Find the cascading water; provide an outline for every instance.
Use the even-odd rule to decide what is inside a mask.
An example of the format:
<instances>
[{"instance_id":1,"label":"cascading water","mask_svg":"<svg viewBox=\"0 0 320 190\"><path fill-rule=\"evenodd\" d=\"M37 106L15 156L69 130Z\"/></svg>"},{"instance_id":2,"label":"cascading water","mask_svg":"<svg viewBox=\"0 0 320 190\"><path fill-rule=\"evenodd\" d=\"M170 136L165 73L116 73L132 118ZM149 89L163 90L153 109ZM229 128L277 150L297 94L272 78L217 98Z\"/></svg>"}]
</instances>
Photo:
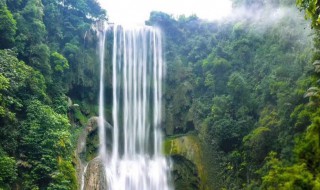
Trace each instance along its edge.
<instances>
[{"instance_id":1,"label":"cascading water","mask_svg":"<svg viewBox=\"0 0 320 190\"><path fill-rule=\"evenodd\" d=\"M105 49L106 33L107 29L107 25L104 23L98 23L100 24L98 33L99 41L99 52L100 72L100 81L99 90L100 88L99 95L99 118L98 122L99 130L99 153L100 159L104 162L105 162L107 158L106 149L105 127L104 122L105 124L104 109L104 69Z\"/></svg>"},{"instance_id":2,"label":"cascading water","mask_svg":"<svg viewBox=\"0 0 320 190\"><path fill-rule=\"evenodd\" d=\"M103 74L104 68L104 53L106 29L99 32L100 61L101 65L101 74L99 106L99 128L100 148L99 155L104 164L108 184L107 185L109 190L166 190L171 189L168 184L168 164L165 158L161 153L162 146L161 121L162 103L161 99L162 95L162 82L164 71L164 64L162 52L161 34L159 30L146 26L142 27L128 28L118 25L114 25L113 28L113 85L113 131L112 150L107 150L106 145L104 121L104 101L103 84L104 78Z\"/></svg>"}]
</instances>

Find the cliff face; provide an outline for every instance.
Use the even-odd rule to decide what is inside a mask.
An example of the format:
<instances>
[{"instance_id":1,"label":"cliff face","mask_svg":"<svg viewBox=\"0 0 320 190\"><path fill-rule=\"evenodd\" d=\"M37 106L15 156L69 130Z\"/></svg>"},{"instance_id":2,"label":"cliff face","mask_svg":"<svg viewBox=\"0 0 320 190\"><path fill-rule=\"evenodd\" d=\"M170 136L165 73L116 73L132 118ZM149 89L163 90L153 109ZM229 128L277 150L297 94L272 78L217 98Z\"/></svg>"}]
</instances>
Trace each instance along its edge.
<instances>
[{"instance_id":1,"label":"cliff face","mask_svg":"<svg viewBox=\"0 0 320 190\"><path fill-rule=\"evenodd\" d=\"M164 153L168 156L170 156L172 161L173 161L172 176L175 185L175 189L182 189L185 187L190 187L190 189L207 189L206 169L203 163L203 157L202 148L199 140L197 136L193 135L187 135L179 137L167 139L164 146Z\"/></svg>"}]
</instances>

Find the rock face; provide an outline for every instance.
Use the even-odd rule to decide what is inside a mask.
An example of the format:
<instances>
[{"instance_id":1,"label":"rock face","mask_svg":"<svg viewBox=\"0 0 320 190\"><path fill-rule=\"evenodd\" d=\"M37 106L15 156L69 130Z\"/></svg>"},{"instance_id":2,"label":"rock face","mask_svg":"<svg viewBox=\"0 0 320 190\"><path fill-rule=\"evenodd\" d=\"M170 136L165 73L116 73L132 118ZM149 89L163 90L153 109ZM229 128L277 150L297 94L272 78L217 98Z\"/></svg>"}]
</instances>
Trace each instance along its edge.
<instances>
[{"instance_id":1,"label":"rock face","mask_svg":"<svg viewBox=\"0 0 320 190\"><path fill-rule=\"evenodd\" d=\"M98 128L98 123L99 117L92 117L88 120L87 124L86 131L89 133L95 130L96 130L97 126Z\"/></svg>"},{"instance_id":2,"label":"rock face","mask_svg":"<svg viewBox=\"0 0 320 190\"><path fill-rule=\"evenodd\" d=\"M176 181L176 179L186 179L182 181L188 181L193 188L190 189L206 189L206 171L203 162L201 147L200 142L197 136L191 135L188 135L169 139L165 141L164 149L165 147L164 153L169 156L170 156L173 161L174 166L173 167L173 174L178 176L173 176L175 185L180 185L185 186L185 182ZM177 186L174 189L184 189ZM192 179L187 175L192 175L194 179Z\"/></svg>"},{"instance_id":3,"label":"rock face","mask_svg":"<svg viewBox=\"0 0 320 190\"><path fill-rule=\"evenodd\" d=\"M107 181L106 174L104 169L103 164L99 158L100 157L96 157L96 158L92 160L89 162L85 172L84 179L84 190L106 190L107 188Z\"/></svg>"},{"instance_id":4,"label":"rock face","mask_svg":"<svg viewBox=\"0 0 320 190\"><path fill-rule=\"evenodd\" d=\"M105 172L103 168L102 163L98 156L99 139L98 136L98 117L91 117L88 121L86 126L83 130L78 139L77 148L75 152L76 154L76 158L78 178L80 190L103 190L107 189L107 185ZM111 141L111 132L112 126L105 120L105 125L107 133L107 139L109 139L107 142L109 145Z\"/></svg>"}]
</instances>

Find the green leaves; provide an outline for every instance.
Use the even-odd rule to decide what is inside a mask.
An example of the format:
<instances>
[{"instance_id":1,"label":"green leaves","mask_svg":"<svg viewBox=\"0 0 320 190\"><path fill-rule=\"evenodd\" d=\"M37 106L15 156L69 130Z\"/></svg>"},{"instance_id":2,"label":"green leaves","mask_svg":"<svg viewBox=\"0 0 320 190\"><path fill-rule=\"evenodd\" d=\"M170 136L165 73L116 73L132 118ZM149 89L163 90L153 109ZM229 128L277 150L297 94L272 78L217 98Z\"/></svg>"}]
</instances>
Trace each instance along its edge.
<instances>
[{"instance_id":1,"label":"green leaves","mask_svg":"<svg viewBox=\"0 0 320 190\"><path fill-rule=\"evenodd\" d=\"M40 0L29 0L23 10L19 12L20 13L15 16L17 17L18 35L26 35L27 37L26 42L30 43L30 45L35 45L44 41L46 34L46 28L43 22L43 15L44 17L43 6Z\"/></svg>"},{"instance_id":2,"label":"green leaves","mask_svg":"<svg viewBox=\"0 0 320 190\"><path fill-rule=\"evenodd\" d=\"M0 69L2 72L0 75L0 115L1 119L0 126L0 146L8 152L12 154L18 149L22 156L19 171L23 170L26 187L42 186L45 187L49 184L43 184L40 180L52 181L52 175L57 169L57 159L59 156L68 161L70 160L71 145L70 138L70 125L66 115L57 114L50 106L45 105L40 101L47 102L46 85L43 75L37 71L17 59L15 53L10 50L0 50ZM23 140L17 143L17 136ZM3 158L4 161L9 162L10 160ZM8 167L12 166L8 162ZM1 169L1 161L0 163L0 171Z\"/></svg>"},{"instance_id":3,"label":"green leaves","mask_svg":"<svg viewBox=\"0 0 320 190\"><path fill-rule=\"evenodd\" d=\"M29 64L35 68L35 69L39 70L42 74L48 78L50 78L51 71L50 60L50 52L49 48L46 44L40 43L30 47L29 52Z\"/></svg>"},{"instance_id":4,"label":"green leaves","mask_svg":"<svg viewBox=\"0 0 320 190\"><path fill-rule=\"evenodd\" d=\"M79 52L79 47L77 45L70 43L66 43L63 51L65 55L66 55L69 60L71 59L71 60L75 59L75 57Z\"/></svg>"},{"instance_id":5,"label":"green leaves","mask_svg":"<svg viewBox=\"0 0 320 190\"><path fill-rule=\"evenodd\" d=\"M67 117L68 109L66 94L72 98L78 98L85 102L88 98L96 103L94 93L99 75L94 74L98 71L96 63L96 36L90 29L91 24L99 18L105 19L105 12L101 8L96 0L0 0L0 142L0 149L5 154L0 153L0 189L12 189L12 183L19 183L19 187L23 189L77 189L77 182L71 157L73 153L70 140L71 138L69 121ZM68 93L69 88L74 89ZM80 99L87 96L86 100Z\"/></svg>"},{"instance_id":6,"label":"green leaves","mask_svg":"<svg viewBox=\"0 0 320 190\"><path fill-rule=\"evenodd\" d=\"M8 9L6 5L4 4L5 5L0 5L0 49L13 47L15 40L14 38L16 33L17 28L15 19L14 19L12 14Z\"/></svg>"},{"instance_id":7,"label":"green leaves","mask_svg":"<svg viewBox=\"0 0 320 190\"><path fill-rule=\"evenodd\" d=\"M46 87L45 83L44 78L41 74L25 64L24 62L18 60L14 52L10 50L0 50L0 70L2 71L2 75L10 81L10 88L6 92L7 95L24 99L31 96L36 97L42 100L46 97L45 93ZM23 92L29 92L27 93L21 93Z\"/></svg>"},{"instance_id":8,"label":"green leaves","mask_svg":"<svg viewBox=\"0 0 320 190\"><path fill-rule=\"evenodd\" d=\"M234 96L235 101L245 101L249 96L249 90L247 81L245 79L240 73L235 72L230 75L229 80L227 84L228 90L229 88L230 94L233 98Z\"/></svg>"},{"instance_id":9,"label":"green leaves","mask_svg":"<svg viewBox=\"0 0 320 190\"><path fill-rule=\"evenodd\" d=\"M76 172L73 165L72 165L71 161L62 159L60 156L58 159L58 171L56 172L52 175L53 181L54 182L50 184L48 188L48 190L74 190L78 189L78 185L77 187L78 182L76 176Z\"/></svg>"},{"instance_id":10,"label":"green leaves","mask_svg":"<svg viewBox=\"0 0 320 190\"><path fill-rule=\"evenodd\" d=\"M298 164L291 166L284 166L284 165L280 160L276 158L276 153L272 152L267 158L267 161L266 166L269 167L269 171L267 175L262 178L262 189L271 190L286 190L297 189L301 190L306 189L317 189L313 180L312 174L307 170L307 166L304 164Z\"/></svg>"},{"instance_id":11,"label":"green leaves","mask_svg":"<svg viewBox=\"0 0 320 190\"><path fill-rule=\"evenodd\" d=\"M319 3L318 0L297 0L296 2L298 7L302 10L305 10L305 15L306 19L311 19L312 22L312 26L316 28L317 29L319 29L320 25L319 7Z\"/></svg>"},{"instance_id":12,"label":"green leaves","mask_svg":"<svg viewBox=\"0 0 320 190\"><path fill-rule=\"evenodd\" d=\"M185 127L192 122L195 133L199 133L207 156L213 164L208 167L213 177L221 179L220 184L214 188L239 189L255 187L259 189L263 175L267 175L268 170L263 173L258 172L265 163L265 159L270 151L277 151L281 158L293 163L293 154L294 138L302 133L310 123L309 111L298 110L290 117L296 106L308 102L302 97L311 81L307 73L311 71L309 62L311 58L311 39L308 35L309 31L304 19L295 8L282 7L278 4L293 5L288 0L274 1L268 1L238 0L238 6L243 5L254 13L251 18L245 19L225 20L220 23L209 23L194 17L181 17L175 21L170 15L158 12L151 13L149 23L161 26L165 35L167 67L166 110L166 131L171 135L186 134ZM316 91L312 91L314 97Z\"/></svg>"},{"instance_id":13,"label":"green leaves","mask_svg":"<svg viewBox=\"0 0 320 190\"><path fill-rule=\"evenodd\" d=\"M263 162L269 151L272 146L269 142L272 138L272 132L269 128L265 127L259 127L257 128L256 128L249 134L243 138L243 141L247 156L248 162L253 162L257 164Z\"/></svg>"},{"instance_id":14,"label":"green leaves","mask_svg":"<svg viewBox=\"0 0 320 190\"><path fill-rule=\"evenodd\" d=\"M60 160L66 160L65 163L70 161L71 144L70 137L70 125L66 115L61 115L55 112L49 107L36 100L29 102L27 110L27 120L23 124L23 143L22 145L24 154L27 156L25 161L30 163L32 165L31 172L35 181L40 185L45 187L49 184L43 184L39 181L45 181L50 182L55 179L56 172L61 172L59 168ZM72 167L67 167L68 171L63 172L62 176L67 175L73 175L75 171ZM75 181L73 181L71 185L74 185Z\"/></svg>"},{"instance_id":15,"label":"green leaves","mask_svg":"<svg viewBox=\"0 0 320 190\"><path fill-rule=\"evenodd\" d=\"M17 168L15 159L6 155L3 151L3 150L0 149L0 188L3 189L10 189L10 185L12 185L15 181L17 177Z\"/></svg>"},{"instance_id":16,"label":"green leaves","mask_svg":"<svg viewBox=\"0 0 320 190\"><path fill-rule=\"evenodd\" d=\"M4 78L3 74L0 74L0 91L7 90L9 87L9 81L5 76Z\"/></svg>"},{"instance_id":17,"label":"green leaves","mask_svg":"<svg viewBox=\"0 0 320 190\"><path fill-rule=\"evenodd\" d=\"M68 60L61 54L60 54L57 52L53 52L51 55L51 59L53 63L54 69L57 72L63 72L64 70L69 68Z\"/></svg>"}]
</instances>

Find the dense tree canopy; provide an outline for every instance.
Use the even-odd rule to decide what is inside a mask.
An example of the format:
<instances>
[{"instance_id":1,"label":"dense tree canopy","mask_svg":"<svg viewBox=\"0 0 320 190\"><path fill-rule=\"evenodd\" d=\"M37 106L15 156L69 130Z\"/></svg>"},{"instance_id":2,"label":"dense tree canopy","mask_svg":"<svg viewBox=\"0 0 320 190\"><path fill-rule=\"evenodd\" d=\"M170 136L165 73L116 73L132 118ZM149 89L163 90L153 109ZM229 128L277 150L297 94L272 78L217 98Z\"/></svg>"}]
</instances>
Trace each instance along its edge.
<instances>
[{"instance_id":1,"label":"dense tree canopy","mask_svg":"<svg viewBox=\"0 0 320 190\"><path fill-rule=\"evenodd\" d=\"M0 48L8 48L12 47L15 40L14 38L17 30L16 23L15 19L14 19L12 14L8 9L4 2L2 1L0 1L0 37Z\"/></svg>"},{"instance_id":2,"label":"dense tree canopy","mask_svg":"<svg viewBox=\"0 0 320 190\"><path fill-rule=\"evenodd\" d=\"M73 127L80 125L78 117L71 114L67 95L73 99L90 102L96 99L83 91L84 96L77 96L82 93L73 93L72 89L79 90L93 86L97 78L92 77L94 72L93 66L96 60L95 49L95 39L90 27L98 19L105 19L105 13L95 0L72 1L20 0L0 0L0 7L0 148L0 189L72 189L78 189L73 151L76 143L70 141L77 135L72 133L77 129Z\"/></svg>"},{"instance_id":3,"label":"dense tree canopy","mask_svg":"<svg viewBox=\"0 0 320 190\"><path fill-rule=\"evenodd\" d=\"M172 159L175 163L172 169L173 181L177 189L195 189L199 188L210 189L320 189L320 149L319 145L320 123L320 88L319 83L320 63L319 2L315 0L297 0L297 6L304 13L299 13L293 2L288 0L234 0L234 14L229 18L221 21L209 22L194 16L174 18L170 15L160 12L153 12L146 24L159 26L164 34L164 50L167 66L167 74L165 84L165 111L164 132L167 139L189 135L199 140L201 151L197 150L203 160L203 171L184 155L172 155ZM97 115L97 97L99 85L99 71L96 51L97 39L92 27L97 21L106 19L106 12L101 8L96 0L0 0L0 189L63 189L67 190L79 188L75 170L76 161L74 153L78 132L85 124L89 116ZM111 78L111 64L107 64L105 71L108 77L105 88L108 95L112 91ZM106 46L106 63L111 61L111 40ZM106 112L111 116L111 100L108 101ZM303 14L311 21L312 31Z\"/></svg>"},{"instance_id":4,"label":"dense tree canopy","mask_svg":"<svg viewBox=\"0 0 320 190\"><path fill-rule=\"evenodd\" d=\"M315 81L310 64L312 55L310 52L312 47L309 27L301 14L294 8L292 4L285 1L237 1L234 5L252 13L256 18L249 13L242 15L235 15L233 19L214 23L207 22L195 17L181 17L177 20L164 13L158 12L151 13L150 24L161 26L166 38L165 49L168 68L166 94L166 133L170 136L180 135L191 132L196 133L202 142L206 167L208 168L209 182L208 189L293 189L297 188L308 189L317 188L317 157L312 152L317 153L316 142L317 137L316 110L304 97L310 97L311 101L316 101L317 88L308 89ZM271 13L276 9L283 14L274 18L270 18ZM303 174L298 172L304 168Z\"/></svg>"}]
</instances>

